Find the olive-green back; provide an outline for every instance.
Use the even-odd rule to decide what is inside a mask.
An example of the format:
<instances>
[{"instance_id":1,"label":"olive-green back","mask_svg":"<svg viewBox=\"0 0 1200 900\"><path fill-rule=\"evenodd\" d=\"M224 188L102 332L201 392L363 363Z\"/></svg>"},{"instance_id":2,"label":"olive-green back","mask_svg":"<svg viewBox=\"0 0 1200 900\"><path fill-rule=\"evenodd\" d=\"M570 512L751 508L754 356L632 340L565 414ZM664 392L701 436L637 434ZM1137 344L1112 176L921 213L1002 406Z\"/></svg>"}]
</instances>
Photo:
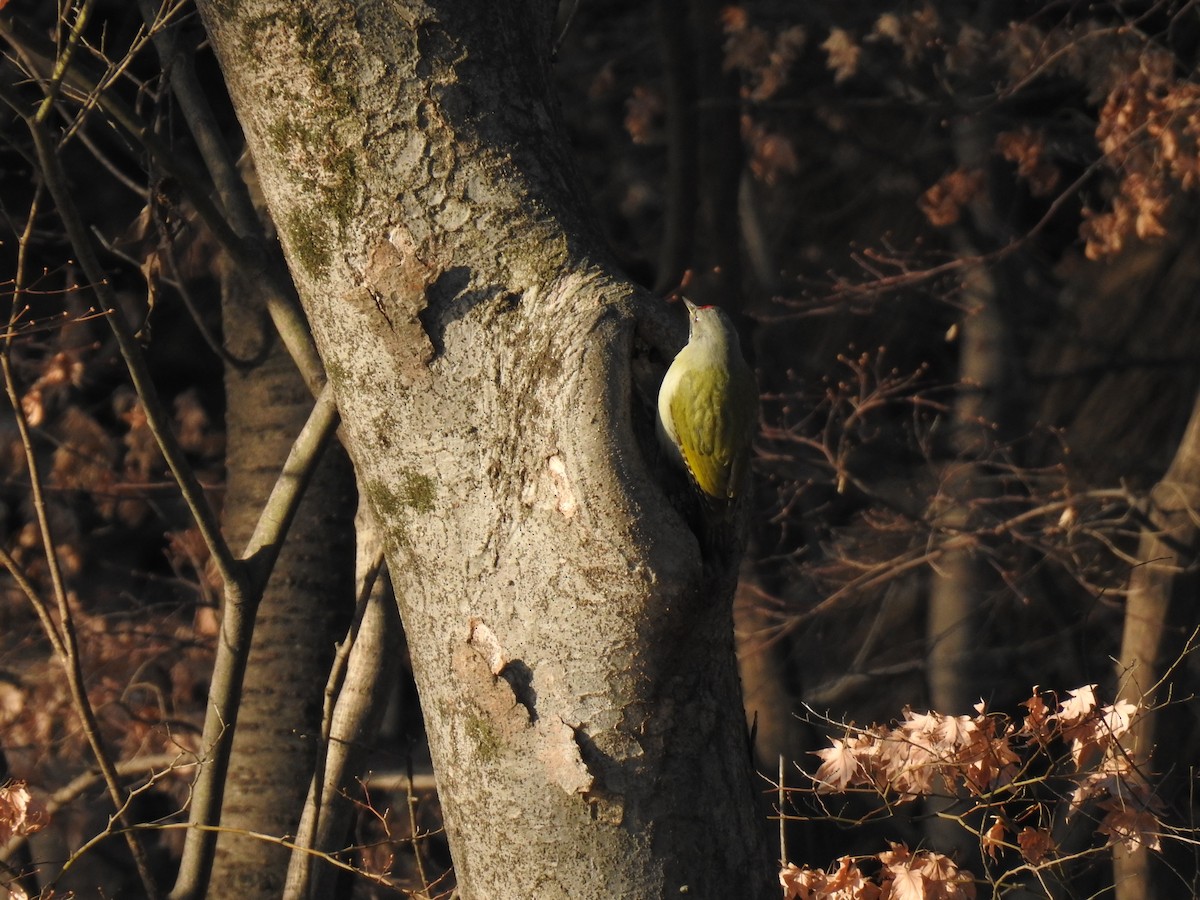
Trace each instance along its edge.
<instances>
[{"instance_id":1,"label":"olive-green back","mask_svg":"<svg viewBox=\"0 0 1200 900\"><path fill-rule=\"evenodd\" d=\"M750 446L757 419L757 390L748 367L739 360L734 366L698 365L690 367L682 377L671 399L670 410L683 458L692 477L702 492L711 499L725 501L733 499L742 490L750 453Z\"/></svg>"}]
</instances>

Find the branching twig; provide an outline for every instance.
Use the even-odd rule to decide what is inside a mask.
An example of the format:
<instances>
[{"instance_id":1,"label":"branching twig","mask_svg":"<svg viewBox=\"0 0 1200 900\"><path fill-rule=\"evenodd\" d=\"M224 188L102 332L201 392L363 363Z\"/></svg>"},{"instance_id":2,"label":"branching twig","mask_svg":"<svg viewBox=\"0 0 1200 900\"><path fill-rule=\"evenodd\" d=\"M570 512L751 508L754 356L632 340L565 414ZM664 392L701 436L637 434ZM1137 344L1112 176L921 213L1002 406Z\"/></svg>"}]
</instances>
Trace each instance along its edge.
<instances>
[{"instance_id":1,"label":"branching twig","mask_svg":"<svg viewBox=\"0 0 1200 900\"><path fill-rule=\"evenodd\" d=\"M208 184L176 149L165 145L147 124L119 98L110 93L97 94L97 80L86 76L76 66L66 74L64 82L89 97L94 96L97 108L118 128L147 152L155 166L178 182L192 205L213 236L238 266L260 278L266 289L265 295L269 313L285 345L315 396L324 382L323 369L303 315L279 272L267 263L269 254L260 240L238 234L209 197ZM19 21L0 21L0 34L23 55L43 78L53 63L53 50ZM14 99L7 99L19 116L26 114Z\"/></svg>"},{"instance_id":2,"label":"branching twig","mask_svg":"<svg viewBox=\"0 0 1200 900\"><path fill-rule=\"evenodd\" d=\"M73 59L78 48L83 30L89 20L94 0L84 0L79 8L68 36L65 48L57 54L53 71L44 89L45 96L33 118L34 122L40 125L45 123L53 108L64 78L70 70Z\"/></svg>"},{"instance_id":3,"label":"branching twig","mask_svg":"<svg viewBox=\"0 0 1200 900\"><path fill-rule=\"evenodd\" d=\"M43 491L39 465L24 407L18 394L11 364L11 342L2 342L0 346L0 372L17 427L29 477L34 510L53 593L58 609L59 621L56 628L45 605L9 555L4 551L3 564L33 603L64 668L72 701L91 751L103 776L105 784L120 821L130 824L124 811L126 799L122 792L115 767L104 746L98 723L88 695L69 602ZM35 193L26 227L20 238L12 310L9 325L11 331L21 304L26 253L41 194L40 186ZM139 838L131 832L126 837L146 894L151 899L159 896L144 848ZM31 130L41 131L40 124L30 121Z\"/></svg>"},{"instance_id":4,"label":"branching twig","mask_svg":"<svg viewBox=\"0 0 1200 900\"><path fill-rule=\"evenodd\" d=\"M287 838L247 830L216 826L204 826L187 823L153 823L134 825L133 830L141 832L145 831L198 830L210 833L214 843L218 834L230 834L276 845L294 852L308 853L334 867L411 897L412 892L402 888L386 876L353 866L329 854L300 847ZM107 831L95 836L80 847L63 866L64 873L96 845L113 836L116 831Z\"/></svg>"},{"instance_id":5,"label":"branching twig","mask_svg":"<svg viewBox=\"0 0 1200 900\"><path fill-rule=\"evenodd\" d=\"M247 548L245 562L235 559L221 534L218 522L172 433L141 351L123 318L93 250L91 239L76 209L53 144L43 126L26 116L44 178L83 268L110 323L153 432L214 559L226 588L226 614L213 677L213 694L205 724L204 743L208 757L195 786L192 816L196 824L209 825L217 821L229 750L228 734L236 720L236 712L258 597L278 553L279 547L319 453L338 421L331 391L326 387L288 461ZM200 847L185 856L184 881L206 878L212 847ZM212 833L201 830L205 836L198 844L212 842ZM46 532L47 548L53 544ZM12 106L21 115L18 103Z\"/></svg>"},{"instance_id":6,"label":"branching twig","mask_svg":"<svg viewBox=\"0 0 1200 900\"><path fill-rule=\"evenodd\" d=\"M395 682L396 657L392 651L400 635L399 617L384 566L381 546L369 539L374 533L360 521L357 568L367 568L357 579L361 586L353 624L340 646L328 680L318 757L295 842L310 849L332 851L345 829L351 811L343 793L363 754L363 746L375 735L384 705L384 698ZM294 854L289 863L284 898L294 900L327 895L322 871L312 869L310 856ZM366 505L360 496L360 517Z\"/></svg>"},{"instance_id":7,"label":"branching twig","mask_svg":"<svg viewBox=\"0 0 1200 900\"><path fill-rule=\"evenodd\" d=\"M220 640L218 641L202 738L205 757L195 784L189 817L196 837L186 840L178 878L171 897L195 897L204 894L217 835L211 826L218 822L245 671L258 604L288 528L322 452L334 432L338 419L331 386L326 384L294 445L258 520L242 558L246 566L247 580L239 594L226 593Z\"/></svg>"},{"instance_id":8,"label":"branching twig","mask_svg":"<svg viewBox=\"0 0 1200 900\"><path fill-rule=\"evenodd\" d=\"M24 116L29 127L42 173L80 264L111 327L134 386L145 410L148 424L192 514L226 586L243 582L242 568L234 558L220 531L216 516L171 429L169 415L161 402L143 353L118 307L117 300L94 251L91 236L78 211L68 185L68 179L45 127ZM14 110L21 116L20 107L14 106Z\"/></svg>"}]
</instances>

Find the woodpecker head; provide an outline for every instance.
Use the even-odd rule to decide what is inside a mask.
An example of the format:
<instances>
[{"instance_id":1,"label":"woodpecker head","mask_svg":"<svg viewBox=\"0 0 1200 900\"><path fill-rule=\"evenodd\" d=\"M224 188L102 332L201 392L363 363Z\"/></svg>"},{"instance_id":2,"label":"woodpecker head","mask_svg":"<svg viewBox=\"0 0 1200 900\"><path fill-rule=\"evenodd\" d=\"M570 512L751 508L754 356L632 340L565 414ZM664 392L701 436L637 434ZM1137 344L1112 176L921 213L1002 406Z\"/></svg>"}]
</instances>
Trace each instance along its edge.
<instances>
[{"instance_id":1,"label":"woodpecker head","mask_svg":"<svg viewBox=\"0 0 1200 900\"><path fill-rule=\"evenodd\" d=\"M726 313L718 307L710 305L699 306L684 297L684 303L688 311L689 319L689 342L715 340L727 345L730 341L737 345L737 334L732 322Z\"/></svg>"}]
</instances>

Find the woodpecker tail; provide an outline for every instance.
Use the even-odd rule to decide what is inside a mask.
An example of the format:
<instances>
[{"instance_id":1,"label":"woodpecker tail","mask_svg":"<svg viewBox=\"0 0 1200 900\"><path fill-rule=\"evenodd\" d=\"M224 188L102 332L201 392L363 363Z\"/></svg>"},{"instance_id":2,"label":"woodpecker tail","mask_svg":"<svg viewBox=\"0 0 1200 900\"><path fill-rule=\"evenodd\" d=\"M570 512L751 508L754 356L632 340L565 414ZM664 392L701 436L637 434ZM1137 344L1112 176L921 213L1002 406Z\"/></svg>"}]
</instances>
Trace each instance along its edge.
<instances>
[{"instance_id":1,"label":"woodpecker tail","mask_svg":"<svg viewBox=\"0 0 1200 900\"><path fill-rule=\"evenodd\" d=\"M722 568L737 564L745 548L750 505L748 496L744 493L730 500L718 500L696 491L698 514L694 527L700 542L706 565Z\"/></svg>"}]
</instances>

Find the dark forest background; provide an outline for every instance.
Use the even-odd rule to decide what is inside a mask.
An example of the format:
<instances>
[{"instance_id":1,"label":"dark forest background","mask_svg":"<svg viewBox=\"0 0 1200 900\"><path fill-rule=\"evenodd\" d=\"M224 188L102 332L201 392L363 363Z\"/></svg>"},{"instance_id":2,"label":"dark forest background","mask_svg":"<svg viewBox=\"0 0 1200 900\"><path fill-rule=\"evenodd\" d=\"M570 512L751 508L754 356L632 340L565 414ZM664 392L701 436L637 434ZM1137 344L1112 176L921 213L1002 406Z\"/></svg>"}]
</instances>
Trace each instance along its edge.
<instances>
[{"instance_id":1,"label":"dark forest background","mask_svg":"<svg viewBox=\"0 0 1200 900\"><path fill-rule=\"evenodd\" d=\"M1150 870L1171 897L1196 894L1194 767L1200 759L1194 690L1200 469L1200 204L1200 11L1193 2L916 4L578 0L561 8L557 81L581 176L619 265L651 292L719 304L735 315L763 393L750 535L735 612L744 692L767 817L782 811L786 861L834 872L847 855L887 882L889 841L946 854L981 881L978 896L1136 897L1130 862L1158 843ZM99 0L81 5L0 4L0 278L6 411L0 418L0 658L0 777L27 783L51 814L29 842L0 823L8 890L119 894L138 877L120 839L87 843L110 826L110 808L79 712L81 684L122 785L145 785L129 813L137 822L177 822L200 738L222 583L154 436L147 412L46 182L51 176L21 120L44 97L56 156L110 292L133 330L184 460L228 523L231 492L229 416L241 416L243 447L280 397L307 396L303 386L270 387L239 414L230 399L274 351L266 312L222 313L241 276L195 204L202 152L178 107L179 79L192 78L235 156L241 137L194 10L184 3L151 28L137 4ZM412 689L398 653L377 738L365 754L342 890L360 896L442 895L452 887ZM979 702L1010 720L1026 790L983 796L950 777L907 804L895 784L847 773L852 795L817 793L810 776L851 729L938 711L937 724L975 722ZM352 591L301 626L315 644L294 687L318 713L331 658L354 607ZM1119 699L1142 708L1135 726L1073 747L1068 693L1093 684L1103 728ZM148 862L168 884L183 832L161 829ZM348 567L349 518L315 522L315 542L339 541ZM69 45L82 79L44 88ZM1057 731L1029 723L1040 696L1060 715ZM1107 779L1118 787L1071 802L1077 789ZM237 170L253 185L252 161L241 157ZM148 33L173 35L168 51Z\"/></svg>"}]
</instances>

